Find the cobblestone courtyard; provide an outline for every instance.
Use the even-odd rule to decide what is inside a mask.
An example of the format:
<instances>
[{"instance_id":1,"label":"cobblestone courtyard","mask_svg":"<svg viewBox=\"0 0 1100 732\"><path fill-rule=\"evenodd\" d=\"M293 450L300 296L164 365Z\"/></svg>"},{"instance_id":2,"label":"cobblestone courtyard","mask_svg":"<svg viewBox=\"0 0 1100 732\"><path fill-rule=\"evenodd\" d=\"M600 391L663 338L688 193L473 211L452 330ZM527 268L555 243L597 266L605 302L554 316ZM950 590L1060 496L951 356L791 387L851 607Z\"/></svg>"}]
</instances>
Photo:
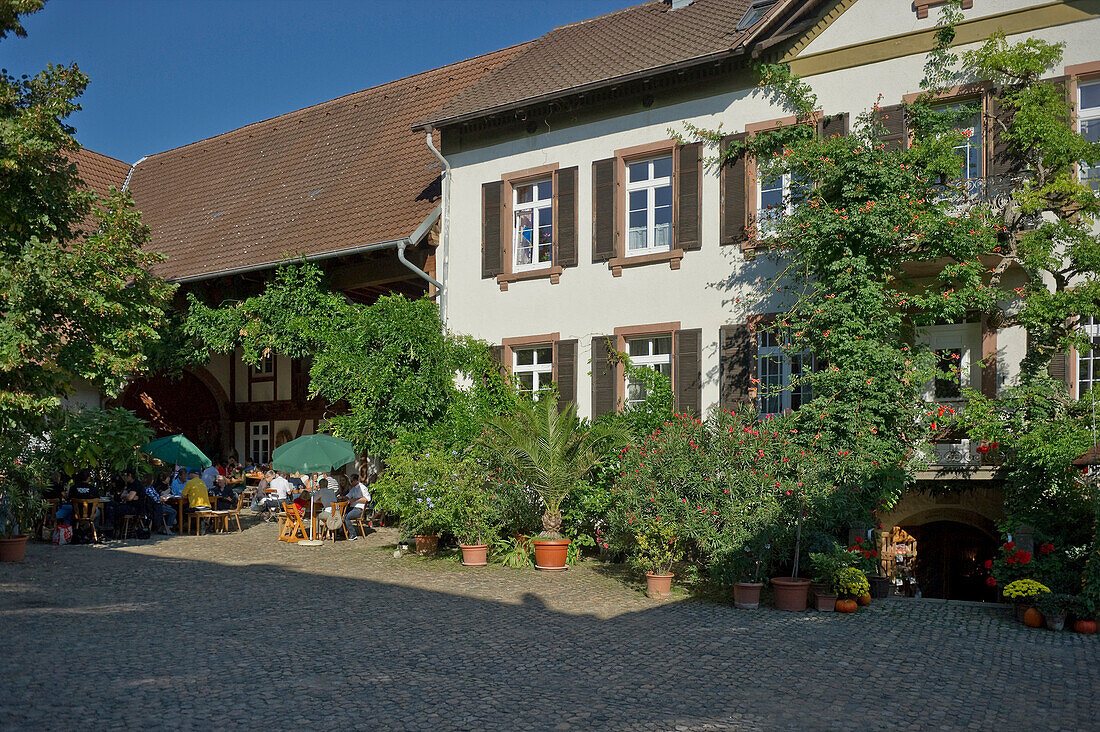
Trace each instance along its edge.
<instances>
[{"instance_id":1,"label":"cobblestone courtyard","mask_svg":"<svg viewBox=\"0 0 1100 732\"><path fill-rule=\"evenodd\" d=\"M396 532L387 528L363 541L310 549L276 542L274 526L260 524L236 534L76 547L30 546L25 563L0 566L0 618L5 648L0 657L0 729L220 728L323 729L640 729L851 728L1096 729L1100 718L1100 641L1074 634L1031 631L1010 622L1006 610L931 602L883 601L855 616L742 611L711 603L681 601L658 605L594 561L559 575L503 568L464 569L456 563L392 556Z\"/></svg>"}]
</instances>

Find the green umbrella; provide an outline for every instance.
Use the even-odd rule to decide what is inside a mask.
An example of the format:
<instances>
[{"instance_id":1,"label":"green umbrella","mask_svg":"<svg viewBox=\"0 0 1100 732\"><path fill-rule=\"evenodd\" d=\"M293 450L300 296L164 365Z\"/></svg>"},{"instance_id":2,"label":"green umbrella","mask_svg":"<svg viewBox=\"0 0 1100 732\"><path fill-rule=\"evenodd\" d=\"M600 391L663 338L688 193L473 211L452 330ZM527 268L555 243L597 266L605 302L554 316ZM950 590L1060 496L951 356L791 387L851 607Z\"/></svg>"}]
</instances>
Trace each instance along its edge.
<instances>
[{"instance_id":1,"label":"green umbrella","mask_svg":"<svg viewBox=\"0 0 1100 732\"><path fill-rule=\"evenodd\" d=\"M353 446L350 442L327 434L315 434L301 437L284 444L273 451L273 466L276 470L307 473L330 470L341 467L354 461L356 456Z\"/></svg>"},{"instance_id":2,"label":"green umbrella","mask_svg":"<svg viewBox=\"0 0 1100 732\"><path fill-rule=\"evenodd\" d=\"M198 447L182 434L177 434L157 439L145 445L140 449L167 464L179 465L191 469L208 467L213 463Z\"/></svg>"}]
</instances>

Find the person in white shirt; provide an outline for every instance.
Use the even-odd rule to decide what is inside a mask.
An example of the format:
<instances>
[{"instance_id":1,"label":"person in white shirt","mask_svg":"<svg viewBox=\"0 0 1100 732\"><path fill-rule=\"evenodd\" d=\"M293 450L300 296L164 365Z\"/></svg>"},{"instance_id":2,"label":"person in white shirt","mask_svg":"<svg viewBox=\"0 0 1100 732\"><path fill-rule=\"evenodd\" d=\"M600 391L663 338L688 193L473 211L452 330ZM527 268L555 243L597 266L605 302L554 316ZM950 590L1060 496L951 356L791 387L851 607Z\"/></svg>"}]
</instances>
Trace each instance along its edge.
<instances>
[{"instance_id":1,"label":"person in white shirt","mask_svg":"<svg viewBox=\"0 0 1100 732\"><path fill-rule=\"evenodd\" d=\"M220 474L217 465L218 465L215 461L201 473L201 479L206 485L208 493L214 491L216 486L216 481Z\"/></svg>"},{"instance_id":2,"label":"person in white shirt","mask_svg":"<svg viewBox=\"0 0 1100 732\"><path fill-rule=\"evenodd\" d=\"M274 494L269 493L259 499L259 510L269 513L276 513L281 509L282 503L288 500L288 496L292 486L283 473L276 474L275 471L268 471L265 476L268 482L268 488L274 489Z\"/></svg>"},{"instance_id":3,"label":"person in white shirt","mask_svg":"<svg viewBox=\"0 0 1100 732\"><path fill-rule=\"evenodd\" d=\"M344 519L344 523L349 540L357 540L358 536L353 521L364 515L369 515L370 495L368 485L372 480L368 479L367 484L360 480L358 474L354 474L351 479L352 485L348 493L349 504Z\"/></svg>"}]
</instances>

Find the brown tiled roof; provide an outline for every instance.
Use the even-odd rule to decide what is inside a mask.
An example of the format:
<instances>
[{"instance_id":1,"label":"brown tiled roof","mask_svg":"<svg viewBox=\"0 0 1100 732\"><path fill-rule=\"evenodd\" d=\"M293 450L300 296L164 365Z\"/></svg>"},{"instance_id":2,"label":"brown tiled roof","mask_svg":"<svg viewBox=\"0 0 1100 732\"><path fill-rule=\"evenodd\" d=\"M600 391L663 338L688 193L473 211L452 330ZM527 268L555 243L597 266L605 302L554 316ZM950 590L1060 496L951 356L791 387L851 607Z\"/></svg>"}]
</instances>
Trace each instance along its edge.
<instances>
[{"instance_id":1,"label":"brown tiled roof","mask_svg":"<svg viewBox=\"0 0 1100 732\"><path fill-rule=\"evenodd\" d=\"M741 33L735 29L753 0L696 0L691 5L675 10L664 0L652 1L587 20L559 27L530 43L511 60L464 91L426 120L436 126L449 124L521 103L547 99L567 92L733 50L755 33L766 21L760 21ZM768 11L767 20L792 5L792 0L780 0Z\"/></svg>"},{"instance_id":2,"label":"brown tiled roof","mask_svg":"<svg viewBox=\"0 0 1100 732\"><path fill-rule=\"evenodd\" d=\"M513 47L391 82L151 156L135 165L129 186L145 223L151 228L154 249L168 256L157 272L169 279L204 275L407 237L438 205L440 166L425 144L424 134L410 129L472 83L519 52L524 46Z\"/></svg>"},{"instance_id":3,"label":"brown tiled roof","mask_svg":"<svg viewBox=\"0 0 1100 732\"><path fill-rule=\"evenodd\" d=\"M77 167L78 172L88 187L100 195L106 195L110 186L121 188L130 169L130 165L122 161L87 149L81 149L67 156Z\"/></svg>"}]
</instances>

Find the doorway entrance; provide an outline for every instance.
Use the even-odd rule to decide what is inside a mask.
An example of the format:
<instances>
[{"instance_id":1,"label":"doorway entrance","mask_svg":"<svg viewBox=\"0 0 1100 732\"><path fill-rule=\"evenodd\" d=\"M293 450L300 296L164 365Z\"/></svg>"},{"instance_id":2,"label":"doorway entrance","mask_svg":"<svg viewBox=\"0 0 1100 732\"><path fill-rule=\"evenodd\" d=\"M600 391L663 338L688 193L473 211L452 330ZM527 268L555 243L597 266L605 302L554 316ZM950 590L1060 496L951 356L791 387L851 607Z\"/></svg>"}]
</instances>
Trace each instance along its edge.
<instances>
[{"instance_id":1,"label":"doorway entrance","mask_svg":"<svg viewBox=\"0 0 1100 732\"><path fill-rule=\"evenodd\" d=\"M991 599L991 592L986 583L988 573L983 564L997 555L997 542L993 536L972 525L948 520L939 520L916 525L901 525L901 529L912 538L913 553L909 561L915 586L923 597L957 600L983 601Z\"/></svg>"},{"instance_id":2,"label":"doorway entrance","mask_svg":"<svg viewBox=\"0 0 1100 732\"><path fill-rule=\"evenodd\" d=\"M182 433L207 455L213 458L223 452L223 422L219 402L204 381L189 371L185 371L177 380L162 376L135 378L127 387L120 398L121 406L131 410L152 428L156 437Z\"/></svg>"}]
</instances>

